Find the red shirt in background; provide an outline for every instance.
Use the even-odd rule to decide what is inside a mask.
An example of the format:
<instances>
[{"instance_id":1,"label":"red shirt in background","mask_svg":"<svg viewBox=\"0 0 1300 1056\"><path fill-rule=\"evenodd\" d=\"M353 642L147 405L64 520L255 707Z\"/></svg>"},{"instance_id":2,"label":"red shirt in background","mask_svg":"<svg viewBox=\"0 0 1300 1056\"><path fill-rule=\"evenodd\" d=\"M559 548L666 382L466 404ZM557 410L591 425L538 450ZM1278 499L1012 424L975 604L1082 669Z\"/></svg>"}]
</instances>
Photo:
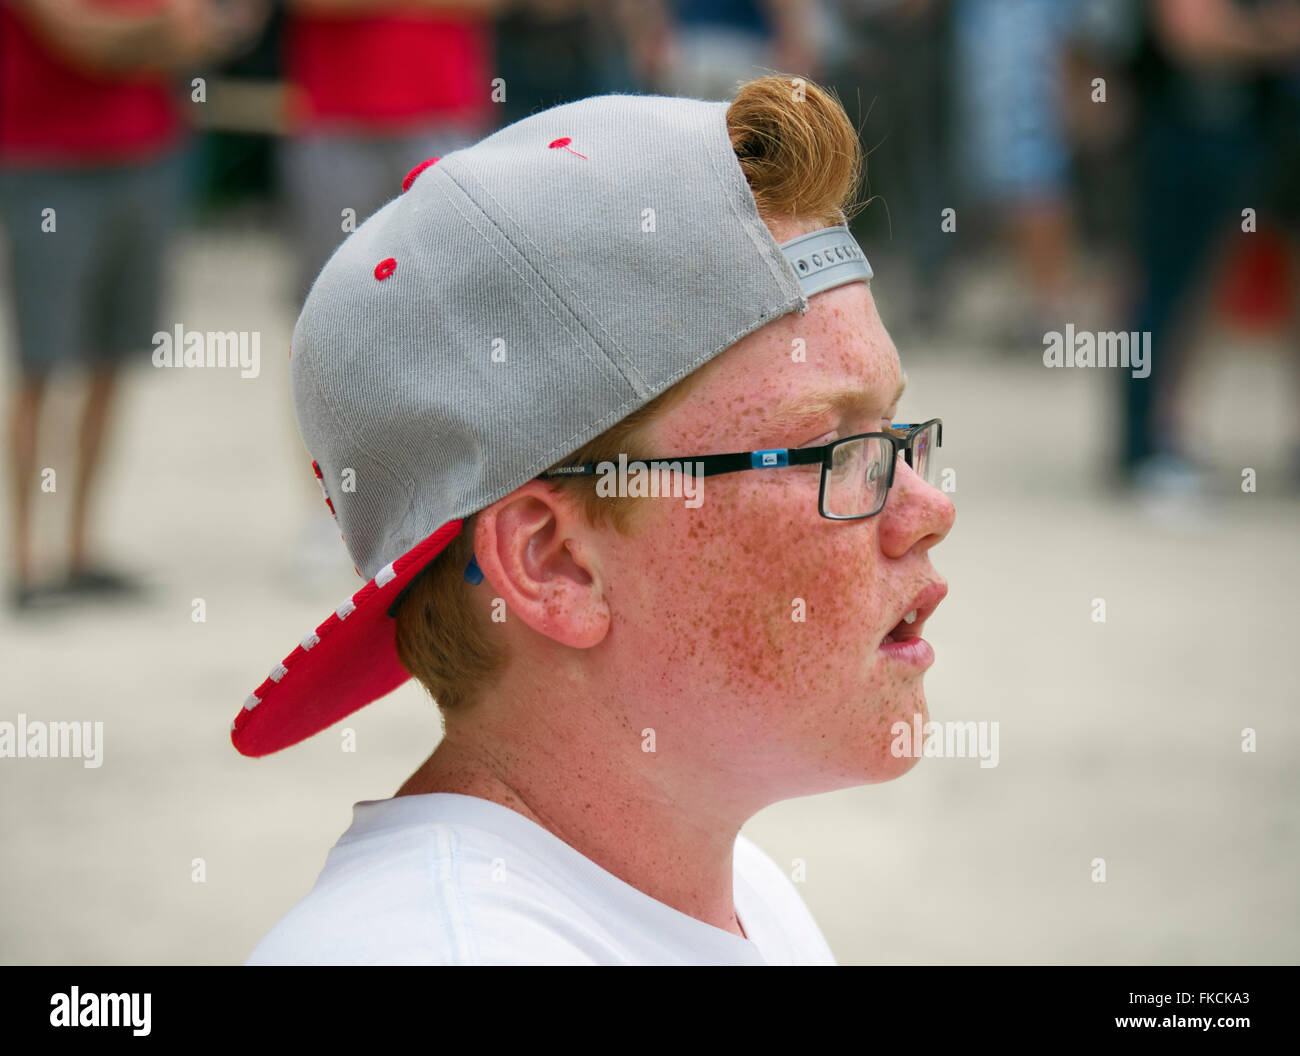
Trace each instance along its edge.
<instances>
[{"instance_id":1,"label":"red shirt in background","mask_svg":"<svg viewBox=\"0 0 1300 1056\"><path fill-rule=\"evenodd\" d=\"M90 163L145 160L163 152L177 141L182 122L169 78L159 74L92 73L85 70L46 43L29 23L27 16L4 0L0 0L0 162L6 165ZM97 7L140 13L160 9L162 0L90 0Z\"/></svg>"},{"instance_id":2,"label":"red shirt in background","mask_svg":"<svg viewBox=\"0 0 1300 1056\"><path fill-rule=\"evenodd\" d=\"M490 121L492 22L484 16L416 13L323 17L292 10L287 27L285 75L293 93L290 114L291 129L298 134L337 129L396 132L443 121L478 128Z\"/></svg>"}]
</instances>

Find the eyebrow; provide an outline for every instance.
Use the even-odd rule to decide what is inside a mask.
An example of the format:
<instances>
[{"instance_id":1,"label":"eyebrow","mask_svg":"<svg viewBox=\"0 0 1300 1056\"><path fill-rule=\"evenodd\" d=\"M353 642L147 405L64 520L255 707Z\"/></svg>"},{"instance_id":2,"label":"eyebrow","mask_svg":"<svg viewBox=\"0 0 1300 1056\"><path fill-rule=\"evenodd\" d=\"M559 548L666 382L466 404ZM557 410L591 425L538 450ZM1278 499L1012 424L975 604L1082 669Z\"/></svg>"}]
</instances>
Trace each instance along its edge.
<instances>
[{"instance_id":1,"label":"eyebrow","mask_svg":"<svg viewBox=\"0 0 1300 1056\"><path fill-rule=\"evenodd\" d=\"M897 403L906 387L907 377L903 374L891 399L882 403L875 391L863 389L841 390L836 392L806 394L775 410L770 417L770 424L780 427L791 427L831 412L864 411L887 408Z\"/></svg>"}]
</instances>

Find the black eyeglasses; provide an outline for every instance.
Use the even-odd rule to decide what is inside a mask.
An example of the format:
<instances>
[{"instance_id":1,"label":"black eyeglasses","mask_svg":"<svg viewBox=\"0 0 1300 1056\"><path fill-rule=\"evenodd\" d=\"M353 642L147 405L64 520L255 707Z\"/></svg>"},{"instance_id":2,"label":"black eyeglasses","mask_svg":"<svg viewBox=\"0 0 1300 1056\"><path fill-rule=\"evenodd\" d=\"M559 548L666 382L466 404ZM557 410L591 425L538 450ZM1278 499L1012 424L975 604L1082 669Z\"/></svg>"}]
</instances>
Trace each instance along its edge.
<instances>
[{"instance_id":1,"label":"black eyeglasses","mask_svg":"<svg viewBox=\"0 0 1300 1056\"><path fill-rule=\"evenodd\" d=\"M653 465L676 464L676 468L708 476L744 471L802 465L821 465L818 511L822 517L839 520L859 520L874 516L882 510L893 482L897 455L901 451L910 467L928 483L934 483L932 451L942 445L942 420L937 418L918 424L898 423L887 432L858 434L815 447L792 449L773 449L651 460L628 460ZM541 474L535 479L544 480L596 475L601 462L559 467ZM464 576L470 583L479 583L483 575L472 558Z\"/></svg>"},{"instance_id":2,"label":"black eyeglasses","mask_svg":"<svg viewBox=\"0 0 1300 1056\"><path fill-rule=\"evenodd\" d=\"M893 481L896 456L901 450L909 466L931 484L931 450L942 445L942 420L937 418L918 424L896 424L887 432L866 433L838 439L822 446L796 449L774 449L688 457L629 460L648 464L679 464L685 472L688 465L698 465L698 475L707 476L757 469L818 464L822 467L819 514L830 519L861 519L879 514ZM601 462L561 467L539 475L536 479L554 479L597 474ZM854 470L862 468L861 477Z\"/></svg>"}]
</instances>

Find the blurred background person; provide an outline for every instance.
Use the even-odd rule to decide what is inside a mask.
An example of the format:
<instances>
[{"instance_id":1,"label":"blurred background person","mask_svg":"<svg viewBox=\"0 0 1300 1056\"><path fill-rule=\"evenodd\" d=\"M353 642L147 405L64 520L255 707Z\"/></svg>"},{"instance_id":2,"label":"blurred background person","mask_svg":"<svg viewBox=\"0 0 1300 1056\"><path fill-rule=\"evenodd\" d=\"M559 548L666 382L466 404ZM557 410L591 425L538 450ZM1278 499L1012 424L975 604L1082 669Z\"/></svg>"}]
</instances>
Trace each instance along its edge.
<instances>
[{"instance_id":1,"label":"blurred background person","mask_svg":"<svg viewBox=\"0 0 1300 1056\"><path fill-rule=\"evenodd\" d=\"M820 77L822 6L820 0L667 0L668 13L660 92L699 99L725 100L734 96L737 81L775 72L796 75L815 80Z\"/></svg>"},{"instance_id":2,"label":"blurred background person","mask_svg":"<svg viewBox=\"0 0 1300 1056\"><path fill-rule=\"evenodd\" d=\"M1038 347L1044 331L1054 329L1069 315L1074 241L1070 187L1070 155L1065 135L1062 90L1065 46L1075 18L1076 0L953 0L956 86L956 126L961 132L957 167L969 199L981 209L989 209L1015 263L1022 301L1002 339L1012 349L1029 342Z\"/></svg>"},{"instance_id":3,"label":"blurred background person","mask_svg":"<svg viewBox=\"0 0 1300 1056\"><path fill-rule=\"evenodd\" d=\"M1300 266L1300 60L1292 65L1290 74L1281 79L1275 112L1275 120L1277 151L1266 177L1266 201L1270 203L1283 233L1283 244L1278 250L1282 275L1280 284L1284 301L1280 313L1289 332L1287 336L1290 352L1292 407L1300 407ZM1290 460L1288 485L1293 493L1300 493L1300 416L1294 414L1291 418Z\"/></svg>"},{"instance_id":4,"label":"blurred background person","mask_svg":"<svg viewBox=\"0 0 1300 1056\"><path fill-rule=\"evenodd\" d=\"M499 124L506 126L534 112L593 95L643 91L651 85L659 56L651 52L662 35L666 19L665 0L503 0L496 23L496 74L505 81L506 95L499 108Z\"/></svg>"},{"instance_id":5,"label":"blurred background person","mask_svg":"<svg viewBox=\"0 0 1300 1056\"><path fill-rule=\"evenodd\" d=\"M494 53L494 18L505 0L286 0L281 69L287 96L286 129L276 148L279 193L295 261L291 289L295 316L322 267L347 235L401 190L404 178L417 163L467 146L492 131L498 117L492 97L492 78L497 75ZM338 529L322 503L314 504L300 531L293 573L305 583L338 564Z\"/></svg>"},{"instance_id":6,"label":"blurred background person","mask_svg":"<svg viewBox=\"0 0 1300 1056\"><path fill-rule=\"evenodd\" d=\"M419 161L444 155L482 138L494 124L491 80L494 74L491 19L503 0L287 0L284 70L289 96L289 133L281 143L282 188L298 259L297 300L302 302L323 265L347 234L398 192L405 175Z\"/></svg>"},{"instance_id":7,"label":"blurred background person","mask_svg":"<svg viewBox=\"0 0 1300 1056\"><path fill-rule=\"evenodd\" d=\"M910 291L900 290L910 307L909 318L891 319L891 328L901 337L910 326L926 337L941 325L948 300L948 266L955 240L941 228L941 210L954 203L950 159L951 7L948 0L836 0L830 10L835 20L834 47L826 58L826 76L859 129L867 159L865 190L880 201L863 211L852 225L858 238L881 247L880 259L893 258L910 281Z\"/></svg>"},{"instance_id":8,"label":"blurred background person","mask_svg":"<svg viewBox=\"0 0 1300 1056\"><path fill-rule=\"evenodd\" d=\"M221 6L204 0L12 0L0 6L0 216L4 227L8 283L16 322L18 376L9 416L12 522L9 604L22 611L56 594L122 595L138 588L132 577L92 557L88 541L90 500L104 447L119 369L134 356L146 356L156 331L164 254L177 220L183 189L183 120L170 78L174 71L201 66L237 48L255 34L265 13L264 5L241 0ZM43 400L53 368L74 364L88 373L88 388L77 426L77 466L71 475L67 573L63 579L39 586L34 582L31 543L32 497L43 483L37 474L36 441Z\"/></svg>"},{"instance_id":9,"label":"blurred background person","mask_svg":"<svg viewBox=\"0 0 1300 1056\"><path fill-rule=\"evenodd\" d=\"M1297 128L1279 129L1275 121L1282 77L1292 73L1300 52L1300 6L1292 0L1149 0L1144 6L1143 44L1135 67L1140 98L1137 226L1138 284L1130 329L1151 332L1151 370L1146 379L1119 372L1122 389L1122 440L1119 455L1119 481L1149 495L1193 502L1205 491L1206 459L1190 455L1196 446L1189 430L1180 428L1177 403L1188 363L1193 324L1205 306L1202 296L1211 266L1231 241L1261 237L1241 232L1242 208L1260 203L1266 167L1293 154ZM1277 214L1267 208L1258 219L1258 232L1278 225Z\"/></svg>"}]
</instances>

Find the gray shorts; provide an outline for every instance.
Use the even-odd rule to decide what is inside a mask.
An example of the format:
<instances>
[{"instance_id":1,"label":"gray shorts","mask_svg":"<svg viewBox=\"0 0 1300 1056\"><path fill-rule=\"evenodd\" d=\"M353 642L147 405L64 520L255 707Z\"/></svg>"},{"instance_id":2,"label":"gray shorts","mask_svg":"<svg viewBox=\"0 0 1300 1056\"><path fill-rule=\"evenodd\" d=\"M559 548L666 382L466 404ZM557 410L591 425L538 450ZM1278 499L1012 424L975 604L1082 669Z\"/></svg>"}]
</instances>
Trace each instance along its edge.
<instances>
[{"instance_id":1,"label":"gray shorts","mask_svg":"<svg viewBox=\"0 0 1300 1056\"><path fill-rule=\"evenodd\" d=\"M139 164L22 168L0 168L0 223L2 231L4 273L16 324L18 361L24 374L46 374L57 364L100 365L138 358L145 362L152 353L152 336L160 329L159 310L167 246L177 224L183 198L184 152L174 151L162 159ZM53 209L54 231L43 231L47 209Z\"/></svg>"},{"instance_id":2,"label":"gray shorts","mask_svg":"<svg viewBox=\"0 0 1300 1056\"><path fill-rule=\"evenodd\" d=\"M300 305L321 269L349 233L343 226L345 209L351 209L355 228L387 202L402 193L401 182L414 166L430 157L441 157L475 142L487 133L444 124L401 136L365 136L341 133L290 138L280 142L278 156L281 191L292 225L291 235L297 257L295 296Z\"/></svg>"}]
</instances>

